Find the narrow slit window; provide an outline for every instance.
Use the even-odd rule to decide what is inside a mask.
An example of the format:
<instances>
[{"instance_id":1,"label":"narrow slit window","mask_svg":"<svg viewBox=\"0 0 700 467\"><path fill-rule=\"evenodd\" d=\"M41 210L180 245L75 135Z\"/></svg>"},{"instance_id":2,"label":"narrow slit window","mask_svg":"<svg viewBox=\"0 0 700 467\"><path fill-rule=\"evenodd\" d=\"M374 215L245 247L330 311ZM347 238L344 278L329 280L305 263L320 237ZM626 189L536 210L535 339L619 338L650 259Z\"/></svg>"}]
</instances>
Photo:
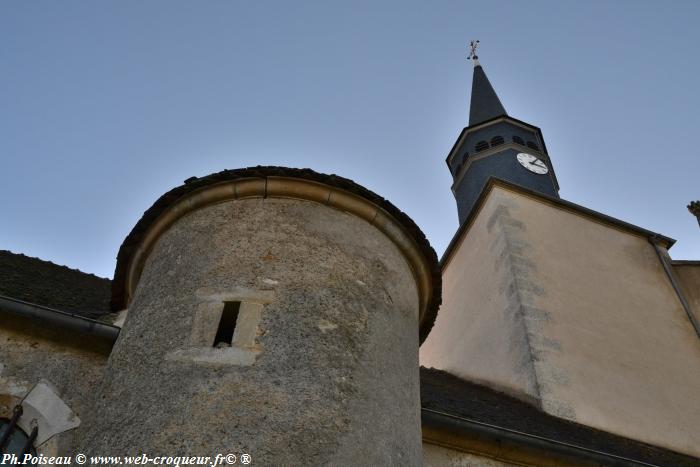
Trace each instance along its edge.
<instances>
[{"instance_id":1,"label":"narrow slit window","mask_svg":"<svg viewBox=\"0 0 700 467\"><path fill-rule=\"evenodd\" d=\"M240 302L224 302L224 307L221 316L213 346L217 348L224 347L231 347L240 307Z\"/></svg>"}]
</instances>

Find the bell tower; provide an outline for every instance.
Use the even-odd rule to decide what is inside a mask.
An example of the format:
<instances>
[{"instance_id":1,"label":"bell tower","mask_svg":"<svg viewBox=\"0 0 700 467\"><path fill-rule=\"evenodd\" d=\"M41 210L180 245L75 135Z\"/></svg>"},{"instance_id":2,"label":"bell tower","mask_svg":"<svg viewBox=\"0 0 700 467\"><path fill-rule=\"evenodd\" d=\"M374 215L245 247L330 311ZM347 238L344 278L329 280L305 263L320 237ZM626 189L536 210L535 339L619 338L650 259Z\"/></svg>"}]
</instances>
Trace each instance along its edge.
<instances>
[{"instance_id":1,"label":"bell tower","mask_svg":"<svg viewBox=\"0 0 700 467\"><path fill-rule=\"evenodd\" d=\"M469 119L469 126L463 129L447 158L446 162L453 178L452 190L457 203L460 225L468 218L479 195L489 179L493 177L508 181L543 194L558 198L559 186L544 141L541 130L537 127L509 116L492 86L475 52L479 41L472 41L470 45L471 50L468 58L472 60L474 64Z\"/></svg>"},{"instance_id":2,"label":"bell tower","mask_svg":"<svg viewBox=\"0 0 700 467\"><path fill-rule=\"evenodd\" d=\"M673 262L667 253L675 240L559 198L553 168L539 128L509 117L476 58L475 43L471 43L474 74L469 123L446 160L454 178L453 190L459 210L460 226L441 259L443 301L437 319L419 354L421 366L442 370L517 397L549 415L617 435L695 456L700 455L700 411L687 410L688 394L700 394L700 343L697 325L697 272L694 262ZM692 214L700 214L700 202L688 205Z\"/></svg>"}]
</instances>

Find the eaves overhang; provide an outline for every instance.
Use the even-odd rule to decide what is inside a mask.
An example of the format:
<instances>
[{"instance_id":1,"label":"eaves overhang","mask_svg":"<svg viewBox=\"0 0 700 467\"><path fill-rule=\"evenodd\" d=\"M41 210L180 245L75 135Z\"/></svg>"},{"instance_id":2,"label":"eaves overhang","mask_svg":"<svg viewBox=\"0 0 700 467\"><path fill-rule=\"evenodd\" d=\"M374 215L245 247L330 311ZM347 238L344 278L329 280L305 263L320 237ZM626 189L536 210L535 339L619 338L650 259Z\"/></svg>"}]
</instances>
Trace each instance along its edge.
<instances>
[{"instance_id":1,"label":"eaves overhang","mask_svg":"<svg viewBox=\"0 0 700 467\"><path fill-rule=\"evenodd\" d=\"M574 467L624 466L629 467L635 466L656 467L671 465L647 462L639 458L631 458L550 438L510 429L445 412L421 407L422 437L424 442L501 461L541 467L558 467L564 465ZM679 465L691 465L692 459L683 459ZM686 457L671 452L670 456Z\"/></svg>"},{"instance_id":2,"label":"eaves overhang","mask_svg":"<svg viewBox=\"0 0 700 467\"><path fill-rule=\"evenodd\" d=\"M546 146L541 129L538 127L505 114L504 114L483 122L463 128L448 154L445 161L448 166L451 160L461 145L462 141L468 134L487 126L489 126L495 123L504 122L508 121L536 132L542 144L543 153L548 154Z\"/></svg>"},{"instance_id":3,"label":"eaves overhang","mask_svg":"<svg viewBox=\"0 0 700 467\"><path fill-rule=\"evenodd\" d=\"M114 343L119 335L120 331L119 327L75 314L28 302L9 297L0 296L0 312L4 312L32 320L48 328L58 328L84 335L88 335L95 338L107 341L110 345Z\"/></svg>"},{"instance_id":4,"label":"eaves overhang","mask_svg":"<svg viewBox=\"0 0 700 467\"><path fill-rule=\"evenodd\" d=\"M159 198L144 214L126 238L120 248L112 288L111 308L114 312L128 307L146 260L158 237L180 218L188 213L206 206L225 201L255 198L278 198L297 199L315 202L352 214L369 222L386 235L401 251L414 273L419 293L419 338L421 343L425 340L434 322L441 300L441 272L436 254L423 233L410 217L384 198L348 179L335 175L320 174L312 170L270 166L259 166L232 170L227 170L202 177L192 177Z\"/></svg>"},{"instance_id":5,"label":"eaves overhang","mask_svg":"<svg viewBox=\"0 0 700 467\"><path fill-rule=\"evenodd\" d=\"M463 379L444 370L420 367L422 436L425 443L508 462L513 464L543 467L576 466L611 466L698 467L698 458L661 447L618 435L568 420L546 413L538 406L473 381Z\"/></svg>"}]
</instances>

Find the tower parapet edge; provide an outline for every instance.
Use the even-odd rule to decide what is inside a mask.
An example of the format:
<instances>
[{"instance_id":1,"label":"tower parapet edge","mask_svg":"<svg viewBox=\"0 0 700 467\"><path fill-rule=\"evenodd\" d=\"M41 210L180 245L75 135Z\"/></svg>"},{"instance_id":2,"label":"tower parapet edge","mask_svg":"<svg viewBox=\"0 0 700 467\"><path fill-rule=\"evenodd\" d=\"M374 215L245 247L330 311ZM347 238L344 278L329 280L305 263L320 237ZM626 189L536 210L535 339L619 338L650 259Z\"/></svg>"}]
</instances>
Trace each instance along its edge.
<instances>
[{"instance_id":1,"label":"tower parapet edge","mask_svg":"<svg viewBox=\"0 0 700 467\"><path fill-rule=\"evenodd\" d=\"M90 433L111 432L109 441L89 436L85 443L93 452L136 452L205 455L230 452L249 453L262 465L319 464L348 465L362 459L376 465L420 465L421 449L418 361L419 332L427 335L439 304L440 280L436 256L414 224L386 201L347 180L306 171L278 168L255 168L217 174L207 179L192 180L145 215L123 245L116 276L115 304L128 305L128 317L112 355L104 383L106 398L99 402ZM218 340L227 313L235 316L229 340Z\"/></svg>"}]
</instances>

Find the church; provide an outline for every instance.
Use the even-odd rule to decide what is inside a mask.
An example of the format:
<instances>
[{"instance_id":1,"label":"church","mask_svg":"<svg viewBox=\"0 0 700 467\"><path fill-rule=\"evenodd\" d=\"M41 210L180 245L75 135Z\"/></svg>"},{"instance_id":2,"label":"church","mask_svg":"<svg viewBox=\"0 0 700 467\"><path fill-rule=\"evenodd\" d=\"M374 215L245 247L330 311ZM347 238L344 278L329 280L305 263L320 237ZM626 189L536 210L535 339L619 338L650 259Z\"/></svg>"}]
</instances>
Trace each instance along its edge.
<instances>
[{"instance_id":1,"label":"church","mask_svg":"<svg viewBox=\"0 0 700 467\"><path fill-rule=\"evenodd\" d=\"M6 465L18 459L68 459L73 465L124 464L128 455L152 464L185 465L209 457L204 465L318 466L700 466L700 261L672 260L668 252L675 240L560 198L555 166L540 128L508 114L472 48L473 74L469 121L447 156L460 226L440 260L419 227L391 202L351 180L306 169L263 166L229 170L188 179L156 200L121 244L112 281L10 251L0 251L0 455ZM700 216L698 203L691 203L690 211Z\"/></svg>"}]
</instances>

